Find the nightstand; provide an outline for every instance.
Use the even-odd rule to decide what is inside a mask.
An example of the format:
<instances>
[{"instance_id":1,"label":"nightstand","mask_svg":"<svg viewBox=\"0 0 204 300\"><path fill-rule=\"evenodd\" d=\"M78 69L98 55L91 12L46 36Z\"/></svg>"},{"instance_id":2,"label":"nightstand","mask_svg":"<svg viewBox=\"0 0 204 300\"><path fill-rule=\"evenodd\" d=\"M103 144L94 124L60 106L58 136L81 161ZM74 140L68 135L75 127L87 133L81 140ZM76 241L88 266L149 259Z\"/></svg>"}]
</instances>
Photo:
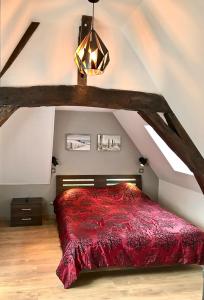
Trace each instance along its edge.
<instances>
[{"instance_id":1,"label":"nightstand","mask_svg":"<svg viewBox=\"0 0 204 300\"><path fill-rule=\"evenodd\" d=\"M13 198L11 202L11 214L10 225L13 226L27 226L42 225L42 198Z\"/></svg>"}]
</instances>

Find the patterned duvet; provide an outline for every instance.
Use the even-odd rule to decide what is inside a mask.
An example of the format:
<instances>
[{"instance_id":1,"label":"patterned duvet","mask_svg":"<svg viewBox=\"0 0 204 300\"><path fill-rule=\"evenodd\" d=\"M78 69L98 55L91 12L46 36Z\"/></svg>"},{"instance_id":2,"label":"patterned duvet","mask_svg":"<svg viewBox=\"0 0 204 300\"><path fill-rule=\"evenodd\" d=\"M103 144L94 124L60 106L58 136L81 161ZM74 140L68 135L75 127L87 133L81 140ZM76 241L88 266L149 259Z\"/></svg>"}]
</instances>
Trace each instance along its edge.
<instances>
[{"instance_id":1,"label":"patterned duvet","mask_svg":"<svg viewBox=\"0 0 204 300\"><path fill-rule=\"evenodd\" d=\"M86 269L90 270L103 267L141 267L156 266L178 264L204 264L204 232L181 218L163 209L155 202L150 199L134 185L125 183L114 186L103 188L88 188L84 189L80 188L67 190L55 199L54 205L63 255L60 263L57 269L57 275L63 283L65 288L69 288L76 279L81 271Z\"/></svg>"}]
</instances>

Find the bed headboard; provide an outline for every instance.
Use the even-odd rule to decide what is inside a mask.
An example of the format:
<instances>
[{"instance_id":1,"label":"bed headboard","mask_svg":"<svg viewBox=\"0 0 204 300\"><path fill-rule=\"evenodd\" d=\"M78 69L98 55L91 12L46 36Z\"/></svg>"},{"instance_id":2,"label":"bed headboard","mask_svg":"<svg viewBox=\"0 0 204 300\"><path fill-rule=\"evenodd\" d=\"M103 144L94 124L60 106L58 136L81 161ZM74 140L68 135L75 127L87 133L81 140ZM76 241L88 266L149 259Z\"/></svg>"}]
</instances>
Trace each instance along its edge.
<instances>
[{"instance_id":1,"label":"bed headboard","mask_svg":"<svg viewBox=\"0 0 204 300\"><path fill-rule=\"evenodd\" d=\"M89 187L102 187L115 185L123 182L135 184L136 186L142 190L142 180L141 175L57 175L56 178L56 194L58 195L62 192L68 189L80 187L84 188Z\"/></svg>"}]
</instances>

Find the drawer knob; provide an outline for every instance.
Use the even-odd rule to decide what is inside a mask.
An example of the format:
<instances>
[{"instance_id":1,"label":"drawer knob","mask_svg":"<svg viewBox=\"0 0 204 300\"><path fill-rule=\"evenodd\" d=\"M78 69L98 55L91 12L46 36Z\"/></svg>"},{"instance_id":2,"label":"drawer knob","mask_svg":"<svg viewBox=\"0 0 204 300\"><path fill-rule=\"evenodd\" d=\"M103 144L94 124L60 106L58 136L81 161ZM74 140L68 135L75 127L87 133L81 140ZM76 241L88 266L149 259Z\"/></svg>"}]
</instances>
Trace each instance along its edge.
<instances>
[{"instance_id":1,"label":"drawer knob","mask_svg":"<svg viewBox=\"0 0 204 300\"><path fill-rule=\"evenodd\" d=\"M31 221L33 219L31 218L23 218L20 220L25 221Z\"/></svg>"},{"instance_id":2,"label":"drawer knob","mask_svg":"<svg viewBox=\"0 0 204 300\"><path fill-rule=\"evenodd\" d=\"M20 210L25 211L31 211L33 209L29 208L23 208Z\"/></svg>"}]
</instances>

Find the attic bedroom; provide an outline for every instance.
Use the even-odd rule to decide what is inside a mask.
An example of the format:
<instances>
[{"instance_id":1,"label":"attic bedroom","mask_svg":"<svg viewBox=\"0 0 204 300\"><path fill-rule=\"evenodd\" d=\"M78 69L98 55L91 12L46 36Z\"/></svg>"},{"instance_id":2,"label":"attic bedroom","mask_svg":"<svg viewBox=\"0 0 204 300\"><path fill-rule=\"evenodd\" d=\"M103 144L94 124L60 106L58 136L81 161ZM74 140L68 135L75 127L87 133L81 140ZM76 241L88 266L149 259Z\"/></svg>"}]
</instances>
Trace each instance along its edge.
<instances>
[{"instance_id":1,"label":"attic bedroom","mask_svg":"<svg viewBox=\"0 0 204 300\"><path fill-rule=\"evenodd\" d=\"M203 49L204 45L203 24L204 1L200 0L161 1L151 0L51 0L0 0L0 198L0 299L80 299L111 299L204 300L204 146L203 131L204 93L202 75L204 70Z\"/></svg>"}]
</instances>

